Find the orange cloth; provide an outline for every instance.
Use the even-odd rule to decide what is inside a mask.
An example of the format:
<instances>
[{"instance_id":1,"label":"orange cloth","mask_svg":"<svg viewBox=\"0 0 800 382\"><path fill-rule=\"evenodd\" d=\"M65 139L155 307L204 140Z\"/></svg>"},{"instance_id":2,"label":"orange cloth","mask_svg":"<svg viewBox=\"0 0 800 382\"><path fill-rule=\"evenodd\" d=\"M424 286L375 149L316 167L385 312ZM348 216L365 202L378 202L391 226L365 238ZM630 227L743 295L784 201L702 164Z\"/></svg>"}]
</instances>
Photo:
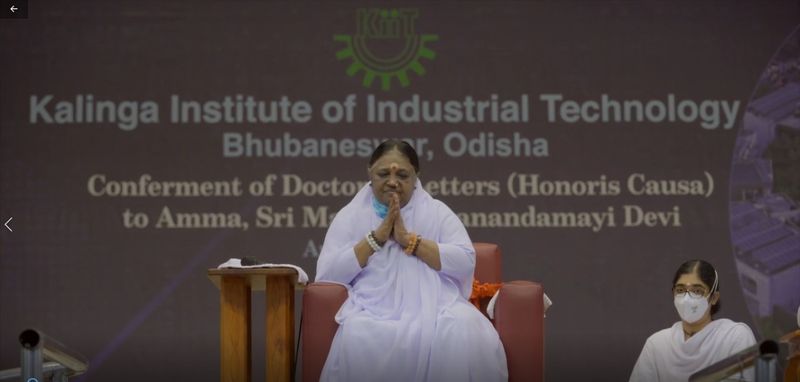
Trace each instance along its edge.
<instances>
[{"instance_id":1,"label":"orange cloth","mask_svg":"<svg viewBox=\"0 0 800 382\"><path fill-rule=\"evenodd\" d=\"M469 301L479 309L480 309L480 299L485 298L492 298L502 285L502 283L482 283L475 279L473 281L471 295Z\"/></svg>"},{"instance_id":2,"label":"orange cloth","mask_svg":"<svg viewBox=\"0 0 800 382\"><path fill-rule=\"evenodd\" d=\"M785 369L784 376L784 382L800 382L800 345L800 329L782 336L780 340L781 342L790 344L790 348L794 347L795 351L789 354L788 361L789 361Z\"/></svg>"}]
</instances>

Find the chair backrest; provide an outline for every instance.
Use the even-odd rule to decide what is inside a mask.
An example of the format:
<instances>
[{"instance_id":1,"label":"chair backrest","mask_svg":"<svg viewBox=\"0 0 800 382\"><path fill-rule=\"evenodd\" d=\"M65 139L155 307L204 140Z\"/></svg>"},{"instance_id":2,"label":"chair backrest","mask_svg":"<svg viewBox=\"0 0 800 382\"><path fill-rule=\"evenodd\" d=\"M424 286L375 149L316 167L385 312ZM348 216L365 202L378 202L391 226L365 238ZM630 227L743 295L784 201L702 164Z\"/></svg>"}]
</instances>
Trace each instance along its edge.
<instances>
[{"instance_id":1,"label":"chair backrest","mask_svg":"<svg viewBox=\"0 0 800 382\"><path fill-rule=\"evenodd\" d=\"M504 283L502 291L499 295L495 307L495 318L494 323L506 352L509 377L509 382L519 381L542 382L544 374L544 326L543 289L541 284L528 281L513 281Z\"/></svg>"},{"instance_id":2,"label":"chair backrest","mask_svg":"<svg viewBox=\"0 0 800 382\"><path fill-rule=\"evenodd\" d=\"M482 283L502 283L502 259L500 247L497 244L477 242L473 244L476 254L476 263L474 275L475 279Z\"/></svg>"},{"instance_id":3,"label":"chair backrest","mask_svg":"<svg viewBox=\"0 0 800 382\"><path fill-rule=\"evenodd\" d=\"M339 324L333 319L347 297L347 290L341 285L333 283L317 282L308 285L304 290L302 307L303 313L301 346L303 354L302 367L303 381L318 381Z\"/></svg>"},{"instance_id":4,"label":"chair backrest","mask_svg":"<svg viewBox=\"0 0 800 382\"><path fill-rule=\"evenodd\" d=\"M302 365L303 381L318 381L338 326L334 319L336 313L347 297L347 291L343 286L331 283L317 282L310 284L305 288L303 297L302 348ZM482 283L502 283L501 260L501 252L498 244L484 243L473 243L476 253L475 279Z\"/></svg>"}]
</instances>

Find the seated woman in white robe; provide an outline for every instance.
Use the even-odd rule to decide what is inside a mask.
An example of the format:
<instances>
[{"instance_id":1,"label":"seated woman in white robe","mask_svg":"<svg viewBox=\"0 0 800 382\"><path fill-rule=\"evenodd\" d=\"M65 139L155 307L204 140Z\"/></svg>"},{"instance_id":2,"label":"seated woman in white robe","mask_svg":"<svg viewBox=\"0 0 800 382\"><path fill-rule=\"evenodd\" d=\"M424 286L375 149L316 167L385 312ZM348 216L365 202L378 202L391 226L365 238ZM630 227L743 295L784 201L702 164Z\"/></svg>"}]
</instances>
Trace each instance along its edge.
<instances>
[{"instance_id":1,"label":"seated woman in white robe","mask_svg":"<svg viewBox=\"0 0 800 382\"><path fill-rule=\"evenodd\" d=\"M382 143L374 152L369 162L368 172L371 182L360 190L349 203L337 213L326 235L317 266L316 280L338 282L348 287L348 297L335 318L339 325L321 375L321 381L440 381L507 381L506 357L498 335L488 319L468 302L475 264L474 247L461 221L445 204L431 197L418 182L419 162L415 150L404 141L391 140Z\"/></svg>"},{"instance_id":2,"label":"seated woman in white robe","mask_svg":"<svg viewBox=\"0 0 800 382\"><path fill-rule=\"evenodd\" d=\"M681 264L673 279L673 298L675 307L681 319L669 328L657 332L648 338L630 376L630 382L656 382L677 381L686 382L692 374L755 344L755 338L750 328L745 324L732 321L728 319L711 319L720 307L720 298L718 274L712 265L702 260L692 260ZM752 367L741 374L734 375L728 380L754 380Z\"/></svg>"}]
</instances>

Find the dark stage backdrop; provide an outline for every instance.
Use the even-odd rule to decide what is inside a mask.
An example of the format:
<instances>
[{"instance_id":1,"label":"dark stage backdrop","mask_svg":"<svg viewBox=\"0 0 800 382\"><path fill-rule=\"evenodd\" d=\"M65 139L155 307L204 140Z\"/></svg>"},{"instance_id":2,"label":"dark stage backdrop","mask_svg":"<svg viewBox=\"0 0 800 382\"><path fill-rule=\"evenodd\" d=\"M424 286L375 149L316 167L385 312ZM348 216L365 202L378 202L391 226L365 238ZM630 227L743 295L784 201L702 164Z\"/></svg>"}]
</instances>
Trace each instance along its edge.
<instances>
[{"instance_id":1,"label":"dark stage backdrop","mask_svg":"<svg viewBox=\"0 0 800 382\"><path fill-rule=\"evenodd\" d=\"M546 317L546 377L550 380L626 380L647 336L678 321L670 293L673 272L685 259L704 258L718 267L723 305L720 316L750 324L761 340L795 328L793 315L800 303L800 250L798 226L798 36L792 34L800 18L797 2L613 2L607 1L394 3L382 6L345 2L284 3L191 1L31 1L28 20L0 20L0 90L1 156L0 218L14 230L0 229L0 370L19 365L18 332L35 326L87 356L92 363L86 381L217 380L219 369L219 296L205 272L232 257L252 256L272 262L298 264L312 276L329 220L367 180L366 164L373 145L387 137L408 138L420 150L423 186L459 214L473 240L500 243L504 254L504 278L540 281L554 302ZM263 377L263 331L255 330L254 378ZM256 297L255 315L263 314L263 301Z\"/></svg>"}]
</instances>

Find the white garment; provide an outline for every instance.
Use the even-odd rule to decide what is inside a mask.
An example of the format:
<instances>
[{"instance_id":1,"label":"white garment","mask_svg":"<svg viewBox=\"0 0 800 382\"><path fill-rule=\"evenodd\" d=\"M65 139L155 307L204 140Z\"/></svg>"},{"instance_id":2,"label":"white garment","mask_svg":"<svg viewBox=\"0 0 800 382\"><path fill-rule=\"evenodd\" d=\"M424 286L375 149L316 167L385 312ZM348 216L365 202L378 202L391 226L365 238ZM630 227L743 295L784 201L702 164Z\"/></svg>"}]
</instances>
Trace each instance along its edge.
<instances>
[{"instance_id":1,"label":"white garment","mask_svg":"<svg viewBox=\"0 0 800 382\"><path fill-rule=\"evenodd\" d=\"M316 280L340 282L348 288L348 298L335 316L339 325L321 375L321 381L435 381L439 382L474 381L507 381L506 357L498 335L489 320L467 301L470 294L475 263L474 249L463 225L455 214L443 203L433 198L418 184L408 204L400 210L406 229L438 243L442 270L437 272L415 256L406 255L396 242L389 240L381 250L370 257L366 266L362 270L352 249L370 230L374 230L382 220L375 213L371 204L372 191L367 185L337 214L328 231L318 260Z\"/></svg>"},{"instance_id":2,"label":"white garment","mask_svg":"<svg viewBox=\"0 0 800 382\"><path fill-rule=\"evenodd\" d=\"M707 324L702 330L685 340L681 320L669 328L661 330L650 336L647 340L630 377L630 382L686 382L692 374L700 370L726 358L756 343L752 331L746 324L734 322L728 319L716 319ZM753 381L754 377L752 368L744 372L744 380ZM739 378L738 374L731 377L731 379Z\"/></svg>"},{"instance_id":3,"label":"white garment","mask_svg":"<svg viewBox=\"0 0 800 382\"><path fill-rule=\"evenodd\" d=\"M297 282L301 284L307 284L309 279L306 272L299 266L291 264L281 264L265 263L250 265L242 265L242 259L236 258L231 258L218 266L218 269L245 269L268 268L290 268L295 270L298 274Z\"/></svg>"}]
</instances>

